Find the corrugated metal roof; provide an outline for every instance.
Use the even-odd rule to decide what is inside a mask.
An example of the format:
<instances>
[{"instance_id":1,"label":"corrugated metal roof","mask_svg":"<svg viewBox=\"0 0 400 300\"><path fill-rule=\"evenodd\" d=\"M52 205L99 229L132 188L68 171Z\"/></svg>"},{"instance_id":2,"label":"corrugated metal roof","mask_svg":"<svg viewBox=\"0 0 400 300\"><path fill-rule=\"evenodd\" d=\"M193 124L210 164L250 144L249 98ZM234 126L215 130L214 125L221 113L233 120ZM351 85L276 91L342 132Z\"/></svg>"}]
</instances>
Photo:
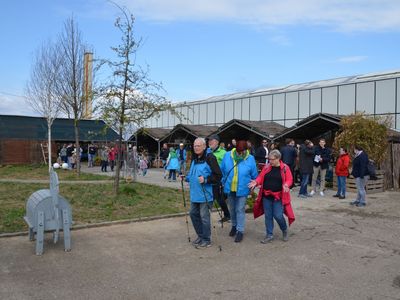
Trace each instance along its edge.
<instances>
[{"instance_id":1,"label":"corrugated metal roof","mask_svg":"<svg viewBox=\"0 0 400 300\"><path fill-rule=\"evenodd\" d=\"M20 116L6 115L0 115L0 139L40 140L47 140L47 122L45 118L41 117ZM114 141L118 138L118 134L113 130L107 127L104 121L100 120L79 120L79 139L82 141ZM73 119L58 118L54 120L52 127L52 140L59 141L73 141L75 138L74 132Z\"/></svg>"},{"instance_id":2,"label":"corrugated metal roof","mask_svg":"<svg viewBox=\"0 0 400 300\"><path fill-rule=\"evenodd\" d=\"M287 128L284 126L275 122L263 121L252 121L244 120L234 119L219 127L218 132L222 132L229 128L234 124L236 124L242 127L252 131L258 134L264 138L266 138L270 139L281 132Z\"/></svg>"},{"instance_id":3,"label":"corrugated metal roof","mask_svg":"<svg viewBox=\"0 0 400 300\"><path fill-rule=\"evenodd\" d=\"M360 75L356 75L337 78L309 82L297 84L287 85L276 87L260 88L255 90L236 93L228 94L217 96L213 96L202 100L190 101L185 101L186 105L198 104L211 102L220 101L231 99L236 99L262 95L275 94L294 91L303 90L333 86L345 84L358 83L373 80L378 80L394 78L400 77L400 70L393 70L391 71L381 72L377 72Z\"/></svg>"}]
</instances>

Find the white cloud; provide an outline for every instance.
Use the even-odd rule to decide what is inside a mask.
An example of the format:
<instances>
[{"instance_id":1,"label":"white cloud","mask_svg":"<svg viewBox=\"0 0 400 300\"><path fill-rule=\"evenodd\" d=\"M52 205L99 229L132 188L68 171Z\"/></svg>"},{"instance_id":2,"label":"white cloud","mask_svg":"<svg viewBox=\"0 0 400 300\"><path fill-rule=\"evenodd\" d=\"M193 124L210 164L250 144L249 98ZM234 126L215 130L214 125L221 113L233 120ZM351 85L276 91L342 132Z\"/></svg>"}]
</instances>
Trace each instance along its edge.
<instances>
[{"instance_id":1,"label":"white cloud","mask_svg":"<svg viewBox=\"0 0 400 300\"><path fill-rule=\"evenodd\" d=\"M258 26L275 27L283 25L323 25L335 30L344 31L373 31L400 30L400 1L396 0L294 0L217 0L190 1L184 0L121 0L122 4L129 8L134 15L153 21L186 21L191 20L200 21L215 20L252 24Z\"/></svg>"},{"instance_id":2,"label":"white cloud","mask_svg":"<svg viewBox=\"0 0 400 300\"><path fill-rule=\"evenodd\" d=\"M363 56L359 55L361 56L351 56L338 58L335 62L344 63L351 63L360 62L365 60L369 57L367 56Z\"/></svg>"},{"instance_id":3,"label":"white cloud","mask_svg":"<svg viewBox=\"0 0 400 300\"><path fill-rule=\"evenodd\" d=\"M24 96L13 95L2 93L0 91L0 114L11 115L37 116L39 115L26 103Z\"/></svg>"}]
</instances>

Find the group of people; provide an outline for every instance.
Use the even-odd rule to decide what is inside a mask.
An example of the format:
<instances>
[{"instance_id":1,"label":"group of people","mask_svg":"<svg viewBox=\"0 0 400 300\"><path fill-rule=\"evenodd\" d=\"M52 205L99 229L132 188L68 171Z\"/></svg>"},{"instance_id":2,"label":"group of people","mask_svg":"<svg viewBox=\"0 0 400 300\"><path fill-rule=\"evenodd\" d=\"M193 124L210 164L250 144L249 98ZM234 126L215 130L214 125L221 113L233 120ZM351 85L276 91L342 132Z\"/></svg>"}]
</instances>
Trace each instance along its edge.
<instances>
[{"instance_id":1,"label":"group of people","mask_svg":"<svg viewBox=\"0 0 400 300\"><path fill-rule=\"evenodd\" d=\"M205 139L197 138L193 145L193 156L188 173L180 172L181 179L189 183L190 191L190 210L189 214L197 237L192 243L198 249L211 247L211 221L210 213L212 204L214 200L218 203L224 214L222 221L231 220L231 229L228 235L234 238L234 242L238 243L243 240L246 220L245 213L246 200L255 188L259 189L257 198L254 204L253 212L255 219L265 213L265 236L260 243L271 243L274 239L274 219L277 223L282 233L282 241L288 241L288 226L296 219L291 205L291 189L294 184L295 165L298 168L301 180L299 195L302 198L311 197L316 193L318 182L320 187L320 195L324 196L326 170L332 159L332 150L327 147L325 139L320 139L318 145L314 146L310 140L305 140L303 145L296 145L293 139L286 140L286 145L279 150L274 147L268 147L267 141L263 140L261 146L251 154L251 144L242 140L232 142L233 148L226 150L220 146L220 139L218 135L211 135L208 140L208 147ZM353 161L352 174L356 179L358 191L356 200L349 204L361 207L365 206L365 188L368 172L368 156L359 145L355 145L354 150L355 157ZM349 173L350 156L345 148L340 148L335 170L338 177L338 191L334 196L344 200L346 192L346 179ZM177 159L174 164L179 167L178 155L169 155L166 161L167 169L171 159ZM310 179L312 188L308 194L307 189ZM170 149L169 154L176 152Z\"/></svg>"},{"instance_id":2,"label":"group of people","mask_svg":"<svg viewBox=\"0 0 400 300\"><path fill-rule=\"evenodd\" d=\"M62 148L59 150L58 155L59 159L59 163L67 163L68 165L68 169L75 169L76 167L78 156L79 155L79 160L81 157L83 152L81 147L80 146L79 153L79 154L77 152L76 145L72 143L67 144L63 144Z\"/></svg>"}]
</instances>

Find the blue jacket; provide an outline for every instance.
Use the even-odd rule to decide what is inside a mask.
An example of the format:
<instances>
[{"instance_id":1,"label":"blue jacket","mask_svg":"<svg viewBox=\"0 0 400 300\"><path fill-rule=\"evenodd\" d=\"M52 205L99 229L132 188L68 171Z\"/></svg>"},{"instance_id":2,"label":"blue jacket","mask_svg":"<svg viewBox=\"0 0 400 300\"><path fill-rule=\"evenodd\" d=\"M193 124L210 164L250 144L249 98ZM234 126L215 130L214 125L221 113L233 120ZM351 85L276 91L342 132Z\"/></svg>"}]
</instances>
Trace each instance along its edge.
<instances>
[{"instance_id":1,"label":"blue jacket","mask_svg":"<svg viewBox=\"0 0 400 300\"><path fill-rule=\"evenodd\" d=\"M258 174L255 160L252 155L248 155L245 159L237 164L238 172L238 185L236 194L238 197L249 196L250 190L247 185L258 176ZM221 168L222 173L223 177L222 183L224 187L224 193L230 193L232 181L234 174L234 162L231 156L231 150L225 154L225 155L222 161Z\"/></svg>"},{"instance_id":2,"label":"blue jacket","mask_svg":"<svg viewBox=\"0 0 400 300\"><path fill-rule=\"evenodd\" d=\"M180 166L179 167L179 162L177 157L171 158L171 153L168 158L168 164L166 168L168 170L179 170Z\"/></svg>"},{"instance_id":3,"label":"blue jacket","mask_svg":"<svg viewBox=\"0 0 400 300\"><path fill-rule=\"evenodd\" d=\"M214 198L212 186L217 183L221 181L222 174L217 162L215 156L211 155L207 155L205 154L201 157L194 157L191 164L190 169L186 177L186 181L189 182L190 192L190 198L191 202L198 203L212 202ZM198 180L199 175L205 177L205 184L200 184Z\"/></svg>"},{"instance_id":4,"label":"blue jacket","mask_svg":"<svg viewBox=\"0 0 400 300\"><path fill-rule=\"evenodd\" d=\"M362 178L367 175L369 175L368 172L368 165L369 159L367 154L363 151L358 155L358 156L354 158L352 165L352 173L351 173L354 177L355 178L361 177Z\"/></svg>"},{"instance_id":5,"label":"blue jacket","mask_svg":"<svg viewBox=\"0 0 400 300\"><path fill-rule=\"evenodd\" d=\"M179 161L181 161L180 154L181 150L179 147L176 151L177 156ZM186 149L183 149L183 160L186 161L187 156Z\"/></svg>"}]
</instances>

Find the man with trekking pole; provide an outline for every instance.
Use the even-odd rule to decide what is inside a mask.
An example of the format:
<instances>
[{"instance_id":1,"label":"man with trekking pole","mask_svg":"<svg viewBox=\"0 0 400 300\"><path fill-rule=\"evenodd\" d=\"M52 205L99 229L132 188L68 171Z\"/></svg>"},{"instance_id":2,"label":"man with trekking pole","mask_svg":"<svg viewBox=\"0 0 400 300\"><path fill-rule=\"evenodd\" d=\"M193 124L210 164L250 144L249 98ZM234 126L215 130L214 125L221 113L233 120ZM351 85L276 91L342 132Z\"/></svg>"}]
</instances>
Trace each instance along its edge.
<instances>
[{"instance_id":1,"label":"man with trekking pole","mask_svg":"<svg viewBox=\"0 0 400 300\"><path fill-rule=\"evenodd\" d=\"M206 155L206 142L204 138L197 138L194 142L193 148L194 152L189 172L186 176L186 180L189 184L190 188L190 216L197 238L191 243L198 249L207 248L211 246L211 217L210 213L213 201L213 185L217 184L221 181L222 175L218 162L214 155ZM185 176L181 176L182 181Z\"/></svg>"}]
</instances>

